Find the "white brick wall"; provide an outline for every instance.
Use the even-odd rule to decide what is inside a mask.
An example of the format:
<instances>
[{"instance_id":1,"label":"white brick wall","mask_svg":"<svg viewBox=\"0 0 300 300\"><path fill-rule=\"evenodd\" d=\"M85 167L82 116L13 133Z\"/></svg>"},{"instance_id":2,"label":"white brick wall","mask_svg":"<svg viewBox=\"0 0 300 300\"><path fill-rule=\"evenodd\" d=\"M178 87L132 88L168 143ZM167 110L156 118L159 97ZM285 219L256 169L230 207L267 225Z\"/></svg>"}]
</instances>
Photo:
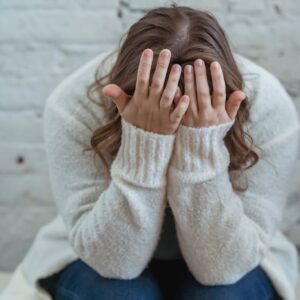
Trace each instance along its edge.
<instances>
[{"instance_id":1,"label":"white brick wall","mask_svg":"<svg viewBox=\"0 0 300 300\"><path fill-rule=\"evenodd\" d=\"M55 211L50 189L43 144L42 125L42 117L45 100L54 87L68 74L103 50L117 44L122 33L148 9L170 3L170 1L130 0L63 0L0 0L0 185L0 270L11 271L23 257L39 227L50 219ZM292 96L296 98L300 98L300 73L299 62L300 39L298 38L300 27L300 2L296 0L281 1L277 0L221 0L185 0L176 3L212 11L224 27L236 51L256 61L274 73L281 79Z\"/></svg>"}]
</instances>

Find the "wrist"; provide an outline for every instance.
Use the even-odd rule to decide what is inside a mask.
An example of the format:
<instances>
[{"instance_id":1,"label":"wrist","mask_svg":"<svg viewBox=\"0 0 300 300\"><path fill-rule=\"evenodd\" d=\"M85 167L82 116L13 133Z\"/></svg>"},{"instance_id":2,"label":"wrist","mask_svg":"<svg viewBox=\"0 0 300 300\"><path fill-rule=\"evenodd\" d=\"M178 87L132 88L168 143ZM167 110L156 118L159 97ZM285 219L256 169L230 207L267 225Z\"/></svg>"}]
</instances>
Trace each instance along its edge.
<instances>
[{"instance_id":1,"label":"wrist","mask_svg":"<svg viewBox=\"0 0 300 300\"><path fill-rule=\"evenodd\" d=\"M234 120L229 122L207 127L200 127L198 128L190 127L180 124L176 136L173 155L170 162L170 170L183 174L185 179L198 180L206 180L215 176L226 168L227 168L230 161L230 156L223 139L233 124Z\"/></svg>"},{"instance_id":2,"label":"wrist","mask_svg":"<svg viewBox=\"0 0 300 300\"><path fill-rule=\"evenodd\" d=\"M171 158L171 156L175 140L175 134L163 134L147 131L134 125L122 118L121 119L122 129L121 144L116 157L111 166L111 172L112 176L118 176L121 172L129 180L137 184L149 187L158 187L166 184L166 177L167 167Z\"/></svg>"}]
</instances>

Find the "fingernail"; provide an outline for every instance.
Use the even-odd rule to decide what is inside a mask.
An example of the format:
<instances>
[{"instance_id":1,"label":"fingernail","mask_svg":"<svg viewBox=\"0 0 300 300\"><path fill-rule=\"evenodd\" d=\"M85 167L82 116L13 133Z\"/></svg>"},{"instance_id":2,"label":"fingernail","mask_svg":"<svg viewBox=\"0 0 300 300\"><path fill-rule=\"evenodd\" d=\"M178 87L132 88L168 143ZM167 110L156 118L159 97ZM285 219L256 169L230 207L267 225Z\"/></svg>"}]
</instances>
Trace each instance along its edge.
<instances>
[{"instance_id":1,"label":"fingernail","mask_svg":"<svg viewBox=\"0 0 300 300\"><path fill-rule=\"evenodd\" d=\"M179 72L181 69L180 65L175 65L174 68L176 72Z\"/></svg>"},{"instance_id":2,"label":"fingernail","mask_svg":"<svg viewBox=\"0 0 300 300\"><path fill-rule=\"evenodd\" d=\"M170 56L170 50L166 49L164 49L162 55L162 56L166 58Z\"/></svg>"},{"instance_id":3,"label":"fingernail","mask_svg":"<svg viewBox=\"0 0 300 300\"><path fill-rule=\"evenodd\" d=\"M188 96L184 96L183 99L184 102L188 102L189 101L189 97Z\"/></svg>"},{"instance_id":4,"label":"fingernail","mask_svg":"<svg viewBox=\"0 0 300 300\"><path fill-rule=\"evenodd\" d=\"M219 63L216 61L212 63L213 69L214 67L217 71L219 68Z\"/></svg>"},{"instance_id":5,"label":"fingernail","mask_svg":"<svg viewBox=\"0 0 300 300\"><path fill-rule=\"evenodd\" d=\"M148 48L144 51L144 56L146 57L150 57L152 54L152 50Z\"/></svg>"},{"instance_id":6,"label":"fingernail","mask_svg":"<svg viewBox=\"0 0 300 300\"><path fill-rule=\"evenodd\" d=\"M203 65L203 61L201 59L197 59L196 61L196 65L200 67Z\"/></svg>"},{"instance_id":7,"label":"fingernail","mask_svg":"<svg viewBox=\"0 0 300 300\"><path fill-rule=\"evenodd\" d=\"M186 65L186 69L189 74L192 70L192 66L190 65Z\"/></svg>"}]
</instances>

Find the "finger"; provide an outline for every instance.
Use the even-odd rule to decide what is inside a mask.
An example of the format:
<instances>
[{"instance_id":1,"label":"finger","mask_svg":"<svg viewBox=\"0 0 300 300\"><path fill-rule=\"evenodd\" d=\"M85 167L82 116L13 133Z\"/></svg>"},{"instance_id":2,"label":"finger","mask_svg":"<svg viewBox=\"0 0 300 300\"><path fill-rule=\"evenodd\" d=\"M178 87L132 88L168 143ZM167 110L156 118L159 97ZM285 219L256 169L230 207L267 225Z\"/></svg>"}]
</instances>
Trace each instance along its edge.
<instances>
[{"instance_id":1,"label":"finger","mask_svg":"<svg viewBox=\"0 0 300 300\"><path fill-rule=\"evenodd\" d=\"M195 116L198 112L198 109L196 99L196 95L194 79L194 73L193 66L189 65L186 65L184 69L184 78L185 94L189 96L190 100L190 104L188 110L191 111Z\"/></svg>"},{"instance_id":2,"label":"finger","mask_svg":"<svg viewBox=\"0 0 300 300\"><path fill-rule=\"evenodd\" d=\"M139 101L142 99L146 99L148 96L149 85L149 81L151 69L153 58L153 51L148 48L143 51L143 52L140 58L139 66L138 67L136 84L135 89L135 93L136 97L135 98Z\"/></svg>"},{"instance_id":3,"label":"finger","mask_svg":"<svg viewBox=\"0 0 300 300\"><path fill-rule=\"evenodd\" d=\"M187 95L183 95L180 99L178 104L174 110L170 115L170 121L175 123L178 124L179 124L181 120L185 114L188 108L190 101L189 97Z\"/></svg>"},{"instance_id":4,"label":"finger","mask_svg":"<svg viewBox=\"0 0 300 300\"><path fill-rule=\"evenodd\" d=\"M220 108L224 107L226 99L226 88L224 79L222 69L220 65L217 61L215 61L210 65L212 81L213 89L212 106L215 108Z\"/></svg>"},{"instance_id":5,"label":"finger","mask_svg":"<svg viewBox=\"0 0 300 300\"><path fill-rule=\"evenodd\" d=\"M212 104L211 103L211 99L209 87L207 77L206 69L204 61L201 59L196 59L195 62L195 66L196 86L197 101L200 110L206 108L210 108Z\"/></svg>"},{"instance_id":6,"label":"finger","mask_svg":"<svg viewBox=\"0 0 300 300\"><path fill-rule=\"evenodd\" d=\"M176 95L175 93L174 102L174 103L176 107L179 101L182 96L182 93L180 88L178 87L180 86L177 86Z\"/></svg>"},{"instance_id":7,"label":"finger","mask_svg":"<svg viewBox=\"0 0 300 300\"><path fill-rule=\"evenodd\" d=\"M111 97L112 100L116 105L118 109L119 113L121 113L126 106L130 98L130 96L125 93L120 87L115 84L107 84L102 90L103 95L106 96Z\"/></svg>"},{"instance_id":8,"label":"finger","mask_svg":"<svg viewBox=\"0 0 300 300\"><path fill-rule=\"evenodd\" d=\"M164 84L166 75L170 60L171 56L171 51L168 49L163 49L160 53L157 62L156 66L151 83L149 98L155 98L158 102L160 99Z\"/></svg>"},{"instance_id":9,"label":"finger","mask_svg":"<svg viewBox=\"0 0 300 300\"><path fill-rule=\"evenodd\" d=\"M172 67L168 80L167 84L163 92L162 96L160 100L160 106L163 108L170 108L173 102L176 92L177 92L178 82L180 78L181 72L181 66L178 64L174 64Z\"/></svg>"},{"instance_id":10,"label":"finger","mask_svg":"<svg viewBox=\"0 0 300 300\"><path fill-rule=\"evenodd\" d=\"M175 109L175 108L178 104L180 99L182 96L181 90L178 85L177 87L173 103L172 104L172 108Z\"/></svg>"},{"instance_id":11,"label":"finger","mask_svg":"<svg viewBox=\"0 0 300 300\"><path fill-rule=\"evenodd\" d=\"M226 109L227 113L231 119L235 119L236 116L241 103L246 97L243 91L234 91L229 97L229 98L226 102Z\"/></svg>"}]
</instances>

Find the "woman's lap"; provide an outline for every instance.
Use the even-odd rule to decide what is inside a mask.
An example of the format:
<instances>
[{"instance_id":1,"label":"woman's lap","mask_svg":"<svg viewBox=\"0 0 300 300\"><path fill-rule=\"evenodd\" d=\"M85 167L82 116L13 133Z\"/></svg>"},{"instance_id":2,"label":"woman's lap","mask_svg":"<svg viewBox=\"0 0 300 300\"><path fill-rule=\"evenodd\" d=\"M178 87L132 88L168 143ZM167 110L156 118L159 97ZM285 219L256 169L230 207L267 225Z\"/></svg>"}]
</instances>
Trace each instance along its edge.
<instances>
[{"instance_id":1,"label":"woman's lap","mask_svg":"<svg viewBox=\"0 0 300 300\"><path fill-rule=\"evenodd\" d=\"M103 277L81 260L79 259L69 265L56 276L53 279L49 278L50 282L44 281L43 280L42 285L46 285L52 296L56 300L105 300L130 299L135 300L144 299L163 300L160 290L154 277L148 268L144 270L142 274L138 277L130 280L112 279Z\"/></svg>"},{"instance_id":2,"label":"woman's lap","mask_svg":"<svg viewBox=\"0 0 300 300\"><path fill-rule=\"evenodd\" d=\"M224 285L217 285L211 286L203 285L196 280L190 272L184 260L180 260L174 264L173 261L152 261L152 270L154 273L162 288L167 288L168 293L166 299L179 300L220 300L234 300L238 299L247 300L278 300L282 299L278 295L271 282L260 266L258 266L234 284ZM172 279L170 284L166 279L170 274Z\"/></svg>"},{"instance_id":3,"label":"woman's lap","mask_svg":"<svg viewBox=\"0 0 300 300\"><path fill-rule=\"evenodd\" d=\"M116 299L145 300L161 300L165 299L180 300L204 300L208 299L213 300L225 299L236 300L234 299L268 300L279 299L269 279L259 265L234 284L209 286L203 285L194 279L191 273L190 273L184 260L159 260L153 259L145 270L136 278L129 280L115 279L111 279L103 277L81 260L79 259L70 264L64 269L56 275L40 281L43 287L47 289L51 294L54 300L112 300Z\"/></svg>"}]
</instances>

